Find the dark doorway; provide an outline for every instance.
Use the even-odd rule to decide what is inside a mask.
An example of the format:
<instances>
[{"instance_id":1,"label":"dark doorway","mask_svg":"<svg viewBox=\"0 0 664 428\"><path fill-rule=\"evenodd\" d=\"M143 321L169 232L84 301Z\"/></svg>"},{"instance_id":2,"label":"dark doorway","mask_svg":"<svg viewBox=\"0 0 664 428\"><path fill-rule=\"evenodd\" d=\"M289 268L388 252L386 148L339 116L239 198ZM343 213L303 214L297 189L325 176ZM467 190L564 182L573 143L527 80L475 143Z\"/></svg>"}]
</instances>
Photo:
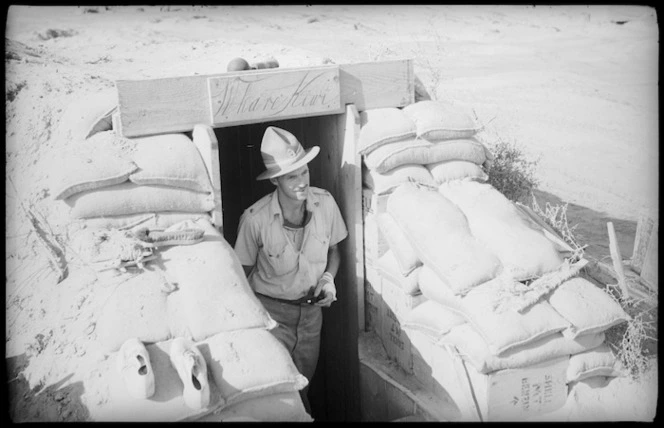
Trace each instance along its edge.
<instances>
[{"instance_id":1,"label":"dark doorway","mask_svg":"<svg viewBox=\"0 0 664 428\"><path fill-rule=\"evenodd\" d=\"M264 170L260 149L263 133L268 126L276 126L291 132L301 142L305 149L318 145L322 151L310 164L311 185L331 191L339 205L339 185L334 176L338 172L340 163L338 146L343 144L343 136L345 115L328 115L245 125L215 129L219 150L223 221L223 233L226 240L234 247L240 217L247 208L263 196L275 189L269 180L256 181L256 177ZM324 311L323 329L321 335L321 349L317 369L310 385L309 392L313 418L318 421L334 421L359 420L359 367L357 353L357 302L350 301L356 296L349 286L344 287L344 278L349 275L338 275L337 289L338 297L346 296ZM353 229L346 219L349 232ZM341 269L352 267L342 265Z\"/></svg>"}]
</instances>

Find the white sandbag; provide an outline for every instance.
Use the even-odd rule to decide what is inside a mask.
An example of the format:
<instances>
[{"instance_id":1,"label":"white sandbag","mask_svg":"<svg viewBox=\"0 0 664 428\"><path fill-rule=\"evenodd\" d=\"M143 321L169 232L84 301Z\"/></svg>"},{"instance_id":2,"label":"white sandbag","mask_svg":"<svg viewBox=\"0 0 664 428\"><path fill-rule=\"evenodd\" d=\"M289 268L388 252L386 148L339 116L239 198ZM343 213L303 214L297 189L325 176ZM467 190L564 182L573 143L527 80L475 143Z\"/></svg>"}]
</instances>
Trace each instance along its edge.
<instances>
[{"instance_id":1,"label":"white sandbag","mask_svg":"<svg viewBox=\"0 0 664 428\"><path fill-rule=\"evenodd\" d=\"M201 219L211 220L209 213L164 212L153 212L151 213L144 213L115 216L97 217L79 220L78 222L80 226L91 229L106 229L133 230L136 228L146 227L152 230L163 230L177 223L189 220L194 221Z\"/></svg>"},{"instance_id":2,"label":"white sandbag","mask_svg":"<svg viewBox=\"0 0 664 428\"><path fill-rule=\"evenodd\" d=\"M448 160L426 165L436 183L441 184L453 180L459 180L463 179L481 181L488 181L488 176L480 166L475 163L461 160Z\"/></svg>"},{"instance_id":3,"label":"white sandbag","mask_svg":"<svg viewBox=\"0 0 664 428\"><path fill-rule=\"evenodd\" d=\"M205 230L205 240L193 245L166 247L161 253L164 272L167 278L178 285L178 290L168 295L169 325L174 336L187 336L198 342L220 332L251 328L272 329L276 324L252 291L239 260L232 248L218 231L208 221L200 220L193 224Z\"/></svg>"},{"instance_id":4,"label":"white sandbag","mask_svg":"<svg viewBox=\"0 0 664 428\"><path fill-rule=\"evenodd\" d=\"M450 181L440 185L438 189L440 193L459 207L466 217L473 236L499 258L505 270L519 281L536 278L560 268L564 260L558 252L554 243L545 236L539 228L534 228L515 205L490 184L471 181Z\"/></svg>"},{"instance_id":5,"label":"white sandbag","mask_svg":"<svg viewBox=\"0 0 664 428\"><path fill-rule=\"evenodd\" d=\"M572 337L604 331L613 326L623 322L629 321L631 317L623 310L621 306L606 293L589 281L581 277L573 277L557 287L549 297L548 301L555 310L572 325L562 333Z\"/></svg>"},{"instance_id":6,"label":"white sandbag","mask_svg":"<svg viewBox=\"0 0 664 428\"><path fill-rule=\"evenodd\" d=\"M118 350L127 339L135 337L146 343L154 343L172 338L168 324L167 303L167 297L172 287L158 271L145 270L120 283L112 289L99 314L96 326L97 337L102 351L108 354Z\"/></svg>"},{"instance_id":7,"label":"white sandbag","mask_svg":"<svg viewBox=\"0 0 664 428\"><path fill-rule=\"evenodd\" d=\"M403 108L403 113L415 123L417 131L417 136L431 141L455 139L471 137L479 131L481 127L465 109L459 106L446 102L434 100L418 101Z\"/></svg>"},{"instance_id":8,"label":"white sandbag","mask_svg":"<svg viewBox=\"0 0 664 428\"><path fill-rule=\"evenodd\" d=\"M455 327L467 322L463 317L435 301L431 300L427 300L411 310L406 316L402 326L405 329L422 332L434 341L438 341Z\"/></svg>"},{"instance_id":9,"label":"white sandbag","mask_svg":"<svg viewBox=\"0 0 664 428\"><path fill-rule=\"evenodd\" d=\"M379 195L388 193L400 184L408 182L414 182L431 186L438 185L432 176L428 169L422 165L407 164L395 168L383 174L379 173L368 168L363 168L363 184L374 191L374 193Z\"/></svg>"},{"instance_id":10,"label":"white sandbag","mask_svg":"<svg viewBox=\"0 0 664 428\"><path fill-rule=\"evenodd\" d=\"M422 265L422 263L409 241L402 230L391 215L387 212L378 214L377 219L379 229L387 242L391 256L397 262L397 266L402 276L408 276L413 270Z\"/></svg>"},{"instance_id":11,"label":"white sandbag","mask_svg":"<svg viewBox=\"0 0 664 428\"><path fill-rule=\"evenodd\" d=\"M63 200L79 193L107 187L128 181L129 177L138 167L134 162L118 155L118 152L102 147L91 146L82 147L78 150L62 154L60 159L57 159L51 169L50 180L52 184L51 193L56 200Z\"/></svg>"},{"instance_id":12,"label":"white sandbag","mask_svg":"<svg viewBox=\"0 0 664 428\"><path fill-rule=\"evenodd\" d=\"M60 120L60 124L56 130L56 137L70 140L81 141L91 137L98 133L112 129L112 114L118 109L118 95L116 87L111 87L97 92L79 93L77 97L77 101L67 106Z\"/></svg>"},{"instance_id":13,"label":"white sandbag","mask_svg":"<svg viewBox=\"0 0 664 428\"><path fill-rule=\"evenodd\" d=\"M128 181L123 183L98 189L81 192L66 199L65 202L72 208L70 215L74 218L86 218L128 215L142 213L173 211L199 213L211 211L214 207L214 200L212 194L171 187L153 185L149 186L140 186Z\"/></svg>"},{"instance_id":14,"label":"white sandbag","mask_svg":"<svg viewBox=\"0 0 664 428\"><path fill-rule=\"evenodd\" d=\"M411 184L402 184L388 198L386 210L394 219L410 243L418 258L451 286L457 294L464 294L473 287L489 280L499 274L502 268L500 261L471 235L465 216L457 207L435 190Z\"/></svg>"},{"instance_id":15,"label":"white sandbag","mask_svg":"<svg viewBox=\"0 0 664 428\"><path fill-rule=\"evenodd\" d=\"M505 277L500 277L472 288L464 297L454 295L452 289L425 263L419 275L419 282L420 288L425 297L441 304L466 319L482 337L486 343L492 355L500 356L512 349L562 331L569 326L568 322L563 318L546 302L537 303L522 313L515 311L496 312L494 308L496 291L501 285L501 281L506 281Z\"/></svg>"},{"instance_id":16,"label":"white sandbag","mask_svg":"<svg viewBox=\"0 0 664 428\"><path fill-rule=\"evenodd\" d=\"M426 140L417 138L404 140L385 144L366 155L364 161L367 167L380 173L385 173L397 167L407 164L416 164L425 165L448 160L462 160L471 162L481 165L486 159L485 148L483 144L472 138L464 139L447 140L434 143Z\"/></svg>"},{"instance_id":17,"label":"white sandbag","mask_svg":"<svg viewBox=\"0 0 664 428\"><path fill-rule=\"evenodd\" d=\"M567 383L574 382L596 376L617 377L624 375L624 369L607 344L603 343L602 345L596 348L571 356L567 372ZM579 339L586 337L582 335Z\"/></svg>"},{"instance_id":18,"label":"white sandbag","mask_svg":"<svg viewBox=\"0 0 664 428\"><path fill-rule=\"evenodd\" d=\"M415 125L403 112L402 110L394 107L388 107L365 110L360 113L361 127L359 139L359 153L365 155L379 147L387 143L414 137L416 132Z\"/></svg>"},{"instance_id":19,"label":"white sandbag","mask_svg":"<svg viewBox=\"0 0 664 428\"><path fill-rule=\"evenodd\" d=\"M392 250L389 250L380 257L376 263L379 272L401 288L402 291L410 295L420 294L418 279L421 265L417 266L412 270L405 274L403 272L399 267L399 265Z\"/></svg>"},{"instance_id":20,"label":"white sandbag","mask_svg":"<svg viewBox=\"0 0 664 428\"><path fill-rule=\"evenodd\" d=\"M503 369L525 368L535 364L566 355L573 355L596 348L604 342L605 337L604 333L600 333L581 336L575 339L567 338L560 333L556 333L524 345L515 347L504 353L499 357L491 354L490 350L482 336L469 324L465 324L453 327L449 333L441 337L439 343L455 345L462 357L469 362L479 372L484 374Z\"/></svg>"},{"instance_id":21,"label":"white sandbag","mask_svg":"<svg viewBox=\"0 0 664 428\"><path fill-rule=\"evenodd\" d=\"M300 374L294 364L287 349L268 330L251 328L219 333L202 341L197 344L207 363L208 371L210 377L220 391L226 406L252 399L277 393L299 391L308 384L307 378Z\"/></svg>"},{"instance_id":22,"label":"white sandbag","mask_svg":"<svg viewBox=\"0 0 664 428\"><path fill-rule=\"evenodd\" d=\"M157 185L181 188L201 192L212 192L212 187L208 172L202 157L192 140L182 133L165 134L134 139L137 145L133 160L139 169L128 177L133 182L140 185Z\"/></svg>"},{"instance_id":23,"label":"white sandbag","mask_svg":"<svg viewBox=\"0 0 664 428\"><path fill-rule=\"evenodd\" d=\"M224 408L219 412L215 412L201 418L196 419L196 422L309 422L313 422L312 417L306 412L300 396L298 392L281 392L256 397L251 399L245 400Z\"/></svg>"}]
</instances>

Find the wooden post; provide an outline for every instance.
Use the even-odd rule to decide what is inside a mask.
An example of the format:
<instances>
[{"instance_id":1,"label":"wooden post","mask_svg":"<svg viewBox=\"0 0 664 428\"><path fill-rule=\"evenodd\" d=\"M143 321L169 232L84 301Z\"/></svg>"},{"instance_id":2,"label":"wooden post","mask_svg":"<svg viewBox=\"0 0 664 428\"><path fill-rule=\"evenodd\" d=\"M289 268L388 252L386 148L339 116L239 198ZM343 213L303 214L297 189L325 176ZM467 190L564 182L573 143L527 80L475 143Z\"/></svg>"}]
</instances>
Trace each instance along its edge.
<instances>
[{"instance_id":1,"label":"wooden post","mask_svg":"<svg viewBox=\"0 0 664 428\"><path fill-rule=\"evenodd\" d=\"M198 124L194 126L192 135L193 141L197 147L204 161L213 189L213 193L215 208L211 213L213 225L221 231L223 227L222 205L221 194L219 155L218 143L214 131L209 125L203 124Z\"/></svg>"},{"instance_id":2,"label":"wooden post","mask_svg":"<svg viewBox=\"0 0 664 428\"><path fill-rule=\"evenodd\" d=\"M612 222L608 222L607 225L610 243L610 251L613 262L614 269L616 273L619 286L620 286L623 296L625 299L629 298L629 293L626 282L626 279L623 266L622 257L620 253L614 228Z\"/></svg>"}]
</instances>

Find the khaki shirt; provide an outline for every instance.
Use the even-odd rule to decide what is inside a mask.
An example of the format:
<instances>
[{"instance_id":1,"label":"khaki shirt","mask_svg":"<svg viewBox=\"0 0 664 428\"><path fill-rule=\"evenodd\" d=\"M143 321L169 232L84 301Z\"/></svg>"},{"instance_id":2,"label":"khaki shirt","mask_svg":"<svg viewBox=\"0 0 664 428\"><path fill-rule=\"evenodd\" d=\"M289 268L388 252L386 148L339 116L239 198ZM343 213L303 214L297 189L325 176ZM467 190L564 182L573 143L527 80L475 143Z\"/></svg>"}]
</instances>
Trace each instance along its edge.
<instances>
[{"instance_id":1,"label":"khaki shirt","mask_svg":"<svg viewBox=\"0 0 664 428\"><path fill-rule=\"evenodd\" d=\"M329 247L337 244L347 237L348 233L339 209L331 194L326 190L314 187L309 187L306 206L311 218L304 227L304 234L301 248L298 252L284 230L282 211L278 201L277 190L265 196L243 212L240 220L237 240L234 249L242 265L254 267L247 278L254 291L269 296L285 299L294 300L306 295L309 289L317 284L327 265L327 252Z\"/></svg>"}]
</instances>

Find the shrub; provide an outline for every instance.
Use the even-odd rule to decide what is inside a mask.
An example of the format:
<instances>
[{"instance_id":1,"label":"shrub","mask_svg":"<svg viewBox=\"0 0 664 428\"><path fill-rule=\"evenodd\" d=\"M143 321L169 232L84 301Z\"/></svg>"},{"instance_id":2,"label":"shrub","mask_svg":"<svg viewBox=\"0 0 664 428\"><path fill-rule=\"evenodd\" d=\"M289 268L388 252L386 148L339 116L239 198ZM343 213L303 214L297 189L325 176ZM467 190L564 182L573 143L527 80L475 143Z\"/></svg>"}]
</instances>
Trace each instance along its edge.
<instances>
[{"instance_id":1,"label":"shrub","mask_svg":"<svg viewBox=\"0 0 664 428\"><path fill-rule=\"evenodd\" d=\"M495 158L488 169L489 183L509 199L515 202L525 203L527 199L540 182L535 176L535 171L539 163L539 159L533 160L528 160L522 151L515 143L501 140L489 148Z\"/></svg>"}]
</instances>

